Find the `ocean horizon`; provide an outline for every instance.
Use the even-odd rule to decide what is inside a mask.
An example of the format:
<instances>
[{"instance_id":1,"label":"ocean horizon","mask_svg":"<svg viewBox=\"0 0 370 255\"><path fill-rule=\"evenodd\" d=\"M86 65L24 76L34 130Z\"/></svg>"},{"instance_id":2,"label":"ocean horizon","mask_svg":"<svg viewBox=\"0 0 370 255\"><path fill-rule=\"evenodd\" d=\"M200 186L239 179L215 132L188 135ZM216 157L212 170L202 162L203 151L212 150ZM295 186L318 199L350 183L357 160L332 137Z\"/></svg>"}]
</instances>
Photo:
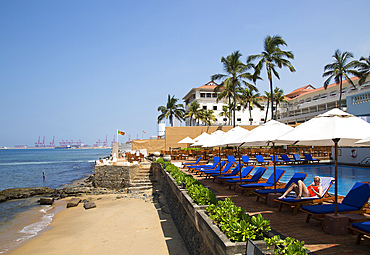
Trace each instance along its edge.
<instances>
[{"instance_id":1,"label":"ocean horizon","mask_svg":"<svg viewBox=\"0 0 370 255\"><path fill-rule=\"evenodd\" d=\"M62 188L65 186L71 185L74 181L82 179L93 174L95 160L110 155L110 149L66 149L62 150L54 149L12 149L8 150L0 150L0 191L7 189L18 188L37 187ZM0 254L4 254L15 247L35 236L49 225L56 211L52 206L39 205L37 196L28 198L11 200L0 203ZM43 172L45 176L43 180Z\"/></svg>"}]
</instances>

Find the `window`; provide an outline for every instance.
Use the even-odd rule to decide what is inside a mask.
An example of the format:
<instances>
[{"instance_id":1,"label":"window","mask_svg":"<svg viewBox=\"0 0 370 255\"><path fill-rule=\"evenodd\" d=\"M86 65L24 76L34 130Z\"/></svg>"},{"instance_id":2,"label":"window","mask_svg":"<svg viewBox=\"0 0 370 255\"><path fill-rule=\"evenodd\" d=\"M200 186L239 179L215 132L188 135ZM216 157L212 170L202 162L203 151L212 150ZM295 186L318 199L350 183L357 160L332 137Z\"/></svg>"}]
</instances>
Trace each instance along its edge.
<instances>
[{"instance_id":1,"label":"window","mask_svg":"<svg viewBox=\"0 0 370 255\"><path fill-rule=\"evenodd\" d=\"M211 98L212 93L211 95L211 93L207 93L207 98Z\"/></svg>"},{"instance_id":2,"label":"window","mask_svg":"<svg viewBox=\"0 0 370 255\"><path fill-rule=\"evenodd\" d=\"M224 120L226 123L227 119L228 118L223 118L223 122Z\"/></svg>"},{"instance_id":3,"label":"window","mask_svg":"<svg viewBox=\"0 0 370 255\"><path fill-rule=\"evenodd\" d=\"M203 98L205 97L205 93L200 93L200 97Z\"/></svg>"},{"instance_id":4,"label":"window","mask_svg":"<svg viewBox=\"0 0 370 255\"><path fill-rule=\"evenodd\" d=\"M207 110L207 106L205 104L203 107L204 110Z\"/></svg>"},{"instance_id":5,"label":"window","mask_svg":"<svg viewBox=\"0 0 370 255\"><path fill-rule=\"evenodd\" d=\"M213 110L217 110L217 106L213 106Z\"/></svg>"},{"instance_id":6,"label":"window","mask_svg":"<svg viewBox=\"0 0 370 255\"><path fill-rule=\"evenodd\" d=\"M238 120L240 123L241 119L242 118L237 118L237 122Z\"/></svg>"},{"instance_id":7,"label":"window","mask_svg":"<svg viewBox=\"0 0 370 255\"><path fill-rule=\"evenodd\" d=\"M214 92L212 95L213 98L216 98L217 96L216 92L215 94Z\"/></svg>"}]
</instances>

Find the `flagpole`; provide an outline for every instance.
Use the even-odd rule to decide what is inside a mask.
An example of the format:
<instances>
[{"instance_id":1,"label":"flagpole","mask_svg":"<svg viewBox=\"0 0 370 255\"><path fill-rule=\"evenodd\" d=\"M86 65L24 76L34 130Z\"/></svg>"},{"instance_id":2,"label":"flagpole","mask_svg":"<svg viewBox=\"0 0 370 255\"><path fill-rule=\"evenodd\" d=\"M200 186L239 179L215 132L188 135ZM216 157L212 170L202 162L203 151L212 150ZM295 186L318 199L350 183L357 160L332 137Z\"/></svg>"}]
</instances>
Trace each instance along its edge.
<instances>
[{"instance_id":1,"label":"flagpole","mask_svg":"<svg viewBox=\"0 0 370 255\"><path fill-rule=\"evenodd\" d=\"M119 146L118 138L119 140L118 136L119 138L118 130L118 128L116 133L117 135L117 142Z\"/></svg>"}]
</instances>

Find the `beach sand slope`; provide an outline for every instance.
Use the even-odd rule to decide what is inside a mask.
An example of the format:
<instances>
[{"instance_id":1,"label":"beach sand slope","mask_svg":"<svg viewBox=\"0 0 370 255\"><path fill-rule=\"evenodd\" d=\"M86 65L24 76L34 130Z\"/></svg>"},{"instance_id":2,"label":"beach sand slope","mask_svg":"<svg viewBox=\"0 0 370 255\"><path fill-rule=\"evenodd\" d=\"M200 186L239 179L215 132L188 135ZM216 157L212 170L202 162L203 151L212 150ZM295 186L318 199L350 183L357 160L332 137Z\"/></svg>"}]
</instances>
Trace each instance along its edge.
<instances>
[{"instance_id":1,"label":"beach sand slope","mask_svg":"<svg viewBox=\"0 0 370 255\"><path fill-rule=\"evenodd\" d=\"M93 200L97 207L89 210L85 210L82 203L76 207L67 209L57 214L51 224L52 229L46 231L27 243L9 253L13 255L22 254L116 254L187 254L187 251L169 215L166 216L154 203L148 203L141 199L127 198L117 199L117 195L104 195L93 198Z\"/></svg>"}]
</instances>

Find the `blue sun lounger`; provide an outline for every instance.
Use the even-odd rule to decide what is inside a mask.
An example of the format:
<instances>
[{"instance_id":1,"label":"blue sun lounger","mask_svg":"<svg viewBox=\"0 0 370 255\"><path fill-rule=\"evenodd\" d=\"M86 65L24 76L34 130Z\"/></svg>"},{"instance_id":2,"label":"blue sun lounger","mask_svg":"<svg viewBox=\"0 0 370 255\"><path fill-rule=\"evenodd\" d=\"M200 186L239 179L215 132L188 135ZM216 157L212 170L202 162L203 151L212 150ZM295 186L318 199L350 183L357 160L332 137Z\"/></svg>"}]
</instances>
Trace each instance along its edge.
<instances>
[{"instance_id":1,"label":"blue sun lounger","mask_svg":"<svg viewBox=\"0 0 370 255\"><path fill-rule=\"evenodd\" d=\"M229 162L236 162L235 158L236 157L232 155L228 155L227 158Z\"/></svg>"},{"instance_id":2,"label":"blue sun lounger","mask_svg":"<svg viewBox=\"0 0 370 255\"><path fill-rule=\"evenodd\" d=\"M243 155L241 156L242 158L243 163L248 164L255 164L256 162L250 159L248 155Z\"/></svg>"},{"instance_id":3,"label":"blue sun lounger","mask_svg":"<svg viewBox=\"0 0 370 255\"><path fill-rule=\"evenodd\" d=\"M322 195L321 197L317 196L309 197L302 197L299 199L297 199L297 196L289 196L285 198L279 199L280 198L273 200L280 203L279 211L281 211L283 204L294 207L294 215L296 214L301 206L304 205L312 203L321 203L325 201L334 201L334 196L330 195L328 192L334 181L334 178L330 177L320 177L321 179L321 184L323 191L322 190Z\"/></svg>"},{"instance_id":4,"label":"blue sun lounger","mask_svg":"<svg viewBox=\"0 0 370 255\"><path fill-rule=\"evenodd\" d=\"M208 165L191 165L187 166L189 170L190 171L194 171L192 170L203 168L207 168L211 169L216 167L220 161L220 158L218 157L214 157L214 164L212 165L206 164Z\"/></svg>"},{"instance_id":5,"label":"blue sun lounger","mask_svg":"<svg viewBox=\"0 0 370 255\"><path fill-rule=\"evenodd\" d=\"M317 162L318 164L320 160L319 160L315 158L313 158L311 154L304 154L304 156L307 160L309 162L313 162L311 163Z\"/></svg>"},{"instance_id":6,"label":"blue sun lounger","mask_svg":"<svg viewBox=\"0 0 370 255\"><path fill-rule=\"evenodd\" d=\"M251 177L251 178L246 179L242 179L242 184L245 183L254 183L259 182L265 172L266 172L267 168L265 167L257 167L256 171ZM228 184L230 189L232 185L234 185L234 189L235 191L235 186L236 184L240 184L240 179L236 179L234 180L226 180L226 184ZM254 168L256 168L255 166Z\"/></svg>"},{"instance_id":7,"label":"blue sun lounger","mask_svg":"<svg viewBox=\"0 0 370 255\"><path fill-rule=\"evenodd\" d=\"M224 173L222 174L223 178L225 176L231 176L238 175L238 174L240 171L240 164L237 164L237 166L235 168L231 169L233 171L228 173ZM218 173L214 173L208 174L212 177L217 177L221 176L219 175L219 171ZM241 162L241 166L243 167L243 165Z\"/></svg>"},{"instance_id":8,"label":"blue sun lounger","mask_svg":"<svg viewBox=\"0 0 370 255\"><path fill-rule=\"evenodd\" d=\"M256 160L258 164L265 165L269 164L269 162L264 160L263 156L261 155L256 155L255 158L256 156Z\"/></svg>"},{"instance_id":9,"label":"blue sun lounger","mask_svg":"<svg viewBox=\"0 0 370 255\"><path fill-rule=\"evenodd\" d=\"M337 213L352 213L363 214L367 211L362 210L369 200L370 196L370 184L360 182L356 182L355 184L349 192L344 198L341 203L337 203ZM308 223L311 216L318 217L316 218L321 218L325 216L325 214L334 213L334 204L324 204L320 205L303 206L301 211L308 213L306 221Z\"/></svg>"},{"instance_id":10,"label":"blue sun lounger","mask_svg":"<svg viewBox=\"0 0 370 255\"><path fill-rule=\"evenodd\" d=\"M294 157L295 162L300 163L306 163L309 162L305 159L302 159L299 154L293 154L293 159Z\"/></svg>"},{"instance_id":11,"label":"blue sun lounger","mask_svg":"<svg viewBox=\"0 0 370 255\"><path fill-rule=\"evenodd\" d=\"M217 168L213 169L198 169L198 174L203 175L201 174L206 175L214 173L220 173L220 170L218 166ZM236 162L227 162L227 163L224 167L223 169L221 166L221 173L225 173L229 172L231 168L235 163Z\"/></svg>"},{"instance_id":12,"label":"blue sun lounger","mask_svg":"<svg viewBox=\"0 0 370 255\"><path fill-rule=\"evenodd\" d=\"M280 155L283 161L287 164L291 164L296 163L296 161L291 159L290 157L289 159L289 156L285 154L282 154Z\"/></svg>"},{"instance_id":13,"label":"blue sun lounger","mask_svg":"<svg viewBox=\"0 0 370 255\"><path fill-rule=\"evenodd\" d=\"M283 188L278 188L276 189L276 193L280 193L282 194L289 188L292 183L294 183L298 184L298 182L299 180L304 181L304 179L308 176L306 175L308 174L299 172L300 173L295 173ZM275 193L275 190L273 189L265 189L261 190L254 190L253 193L257 195L257 200L258 202L260 197L265 199L264 201L265 205L267 203L267 199L266 199L269 193Z\"/></svg>"},{"instance_id":14,"label":"blue sun lounger","mask_svg":"<svg viewBox=\"0 0 370 255\"><path fill-rule=\"evenodd\" d=\"M273 188L274 186L274 173L272 173L265 183L260 183L262 182L257 183L243 184L238 185L238 187L242 189L242 195L246 189L247 193L248 191L247 196L249 196L250 195L252 191L256 189L260 189ZM277 183L284 174L285 174L286 170L276 168L276 181Z\"/></svg>"},{"instance_id":15,"label":"blue sun lounger","mask_svg":"<svg viewBox=\"0 0 370 255\"><path fill-rule=\"evenodd\" d=\"M239 172L239 164L236 165L236 167L232 168L233 165L237 163L234 162L228 162L228 163L225 167L221 172L222 177L223 176L233 174L235 175L236 174ZM210 177L220 176L220 170L218 169L214 169L216 170L206 170L205 169L204 174L207 178Z\"/></svg>"},{"instance_id":16,"label":"blue sun lounger","mask_svg":"<svg viewBox=\"0 0 370 255\"><path fill-rule=\"evenodd\" d=\"M200 161L202 158L202 156L201 156L194 162L184 162L181 164L185 167L186 166L197 165Z\"/></svg>"},{"instance_id":17,"label":"blue sun lounger","mask_svg":"<svg viewBox=\"0 0 370 255\"><path fill-rule=\"evenodd\" d=\"M205 171L218 171L218 172L220 171L220 167L221 167L221 171L223 171L225 169L226 161L221 161L221 162L217 164L214 168L198 168L194 169L194 172L198 174L200 174L204 172Z\"/></svg>"},{"instance_id":18,"label":"blue sun lounger","mask_svg":"<svg viewBox=\"0 0 370 255\"><path fill-rule=\"evenodd\" d=\"M284 164L284 161L279 159L277 155L275 155L275 163L278 164ZM274 160L274 155L270 155L272 163Z\"/></svg>"},{"instance_id":19,"label":"blue sun lounger","mask_svg":"<svg viewBox=\"0 0 370 255\"><path fill-rule=\"evenodd\" d=\"M240 182L240 177L245 179L250 174L253 169L253 166L247 166L243 168L242 167L241 173L241 177L240 174L233 175L227 176L215 176L219 181L224 182L228 180L234 180L238 179Z\"/></svg>"},{"instance_id":20,"label":"blue sun lounger","mask_svg":"<svg viewBox=\"0 0 370 255\"><path fill-rule=\"evenodd\" d=\"M363 235L370 236L370 221L365 221L367 222L362 222L352 223L352 225L350 227L351 230L358 233L356 241L356 244L360 244L361 238Z\"/></svg>"}]
</instances>

